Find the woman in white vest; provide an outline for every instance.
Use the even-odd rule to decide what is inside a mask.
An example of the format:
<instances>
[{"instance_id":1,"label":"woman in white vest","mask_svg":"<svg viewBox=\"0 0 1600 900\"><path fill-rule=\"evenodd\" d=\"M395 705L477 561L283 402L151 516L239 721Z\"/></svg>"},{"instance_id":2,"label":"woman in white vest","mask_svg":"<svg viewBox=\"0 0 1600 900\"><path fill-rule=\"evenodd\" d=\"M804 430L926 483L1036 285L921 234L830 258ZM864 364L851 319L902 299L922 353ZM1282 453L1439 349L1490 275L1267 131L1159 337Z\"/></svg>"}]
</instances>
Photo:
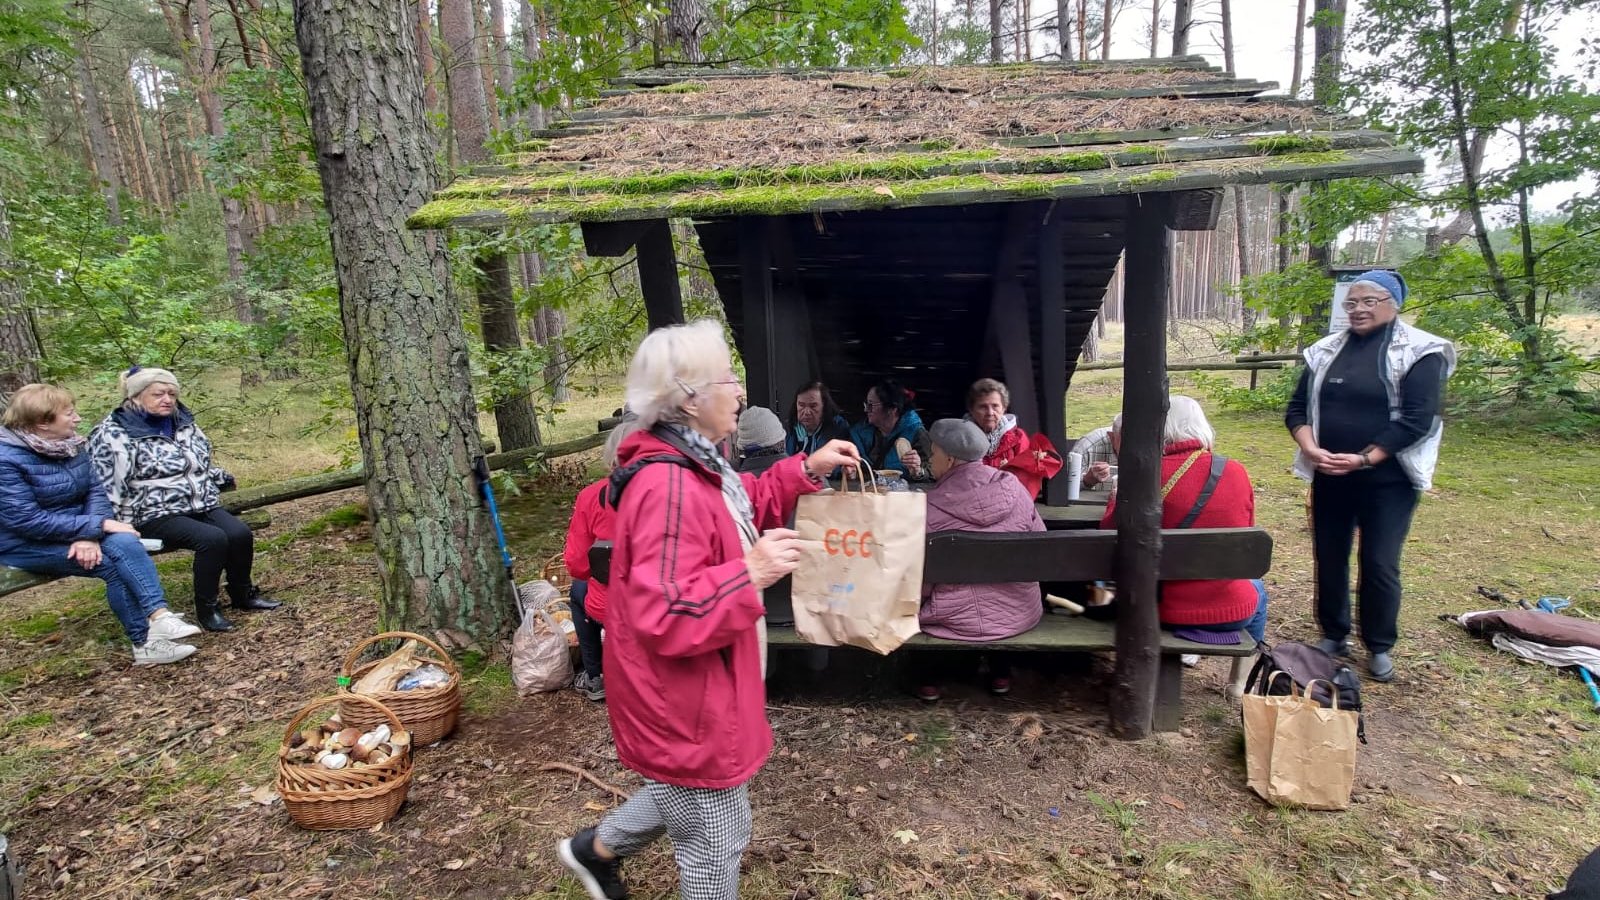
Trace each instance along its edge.
<instances>
[{"instance_id":1,"label":"woman in white vest","mask_svg":"<svg viewBox=\"0 0 1600 900\"><path fill-rule=\"evenodd\" d=\"M1349 328L1316 342L1304 352L1306 366L1286 414L1286 425L1299 446L1293 469L1311 484L1314 549L1317 565L1317 616L1323 637L1318 646L1333 655L1348 656L1351 621L1349 559L1355 531L1360 530L1359 566L1360 634L1369 656L1367 669L1374 680L1390 681L1395 673L1391 652L1397 638L1401 591L1399 568L1401 552L1420 493L1430 488L1442 432L1440 405L1443 385L1455 367L1456 355L1452 343L1404 323L1398 317L1408 286L1397 272L1377 270L1364 273L1352 284L1343 305L1349 316Z\"/></svg>"}]
</instances>

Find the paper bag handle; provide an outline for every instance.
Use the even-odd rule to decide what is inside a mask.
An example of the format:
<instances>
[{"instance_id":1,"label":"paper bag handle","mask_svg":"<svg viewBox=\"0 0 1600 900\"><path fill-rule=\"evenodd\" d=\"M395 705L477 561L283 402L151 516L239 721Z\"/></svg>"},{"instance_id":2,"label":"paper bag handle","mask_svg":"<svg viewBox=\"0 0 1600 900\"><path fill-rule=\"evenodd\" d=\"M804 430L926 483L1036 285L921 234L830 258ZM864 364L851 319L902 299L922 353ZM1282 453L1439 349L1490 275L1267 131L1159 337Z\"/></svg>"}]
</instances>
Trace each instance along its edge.
<instances>
[{"instance_id":1,"label":"paper bag handle","mask_svg":"<svg viewBox=\"0 0 1600 900\"><path fill-rule=\"evenodd\" d=\"M1309 698L1312 694L1312 686L1317 683L1322 683L1328 686L1332 703L1332 710L1339 711L1339 692L1337 686L1325 679L1313 679L1306 684L1305 689L1305 695Z\"/></svg>"},{"instance_id":2,"label":"paper bag handle","mask_svg":"<svg viewBox=\"0 0 1600 900\"><path fill-rule=\"evenodd\" d=\"M1297 690L1297 685L1294 681L1292 676L1288 673L1282 670L1273 670L1267 677L1263 686L1263 690L1270 695L1271 689L1276 677L1280 675L1290 678L1290 697L1299 697L1300 695Z\"/></svg>"},{"instance_id":3,"label":"paper bag handle","mask_svg":"<svg viewBox=\"0 0 1600 900\"><path fill-rule=\"evenodd\" d=\"M857 463L857 474L861 479L861 493L867 493L867 486L871 485L872 493L876 494L881 492L876 482L875 472L865 458L860 458ZM845 476L842 480L843 492L848 493L848 486L849 478ZM865 469L865 475L860 471Z\"/></svg>"}]
</instances>

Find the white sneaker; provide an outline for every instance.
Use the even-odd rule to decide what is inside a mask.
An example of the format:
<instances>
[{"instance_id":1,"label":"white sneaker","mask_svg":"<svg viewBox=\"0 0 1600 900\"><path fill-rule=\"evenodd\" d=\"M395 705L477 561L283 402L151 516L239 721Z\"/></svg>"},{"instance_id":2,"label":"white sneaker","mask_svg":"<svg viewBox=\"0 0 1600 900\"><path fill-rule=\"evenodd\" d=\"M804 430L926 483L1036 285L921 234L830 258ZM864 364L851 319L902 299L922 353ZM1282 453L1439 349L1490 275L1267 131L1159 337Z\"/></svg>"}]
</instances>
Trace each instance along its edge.
<instances>
[{"instance_id":1,"label":"white sneaker","mask_svg":"<svg viewBox=\"0 0 1600 900\"><path fill-rule=\"evenodd\" d=\"M176 643L168 639L150 637L143 646L134 646L132 652L135 666L149 666L176 663L196 653L198 649L192 645Z\"/></svg>"},{"instance_id":2,"label":"white sneaker","mask_svg":"<svg viewBox=\"0 0 1600 900\"><path fill-rule=\"evenodd\" d=\"M1180 657L1181 664L1186 667L1195 667L1199 665L1202 657L1198 654L1182 654Z\"/></svg>"},{"instance_id":3,"label":"white sneaker","mask_svg":"<svg viewBox=\"0 0 1600 900\"><path fill-rule=\"evenodd\" d=\"M179 614L170 611L167 615L150 621L148 627L148 638L154 640L158 639L162 640L175 641L203 633L202 629L198 626L183 620Z\"/></svg>"}]
</instances>

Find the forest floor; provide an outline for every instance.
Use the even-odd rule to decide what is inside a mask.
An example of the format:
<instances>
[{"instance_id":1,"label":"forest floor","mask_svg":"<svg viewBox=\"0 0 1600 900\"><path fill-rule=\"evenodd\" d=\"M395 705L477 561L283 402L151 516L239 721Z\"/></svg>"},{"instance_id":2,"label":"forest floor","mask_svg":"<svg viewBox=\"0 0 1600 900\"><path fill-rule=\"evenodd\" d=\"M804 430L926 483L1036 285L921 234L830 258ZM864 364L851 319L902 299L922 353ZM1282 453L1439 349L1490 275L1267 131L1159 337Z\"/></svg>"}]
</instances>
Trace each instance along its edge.
<instances>
[{"instance_id":1,"label":"forest floor","mask_svg":"<svg viewBox=\"0 0 1600 900\"><path fill-rule=\"evenodd\" d=\"M1187 715L1181 732L1127 744L1106 735L1109 659L1051 660L1022 668L1013 694L995 699L958 672L939 705L911 700L894 670L851 652L820 678L780 655L769 704L778 747L751 787L756 824L742 893L751 898L925 897L1275 898L1544 896L1600 838L1600 723L1577 679L1503 656L1437 616L1490 606L1473 594L1480 583L1519 596L1572 595L1579 614L1600 615L1600 446L1479 422L1451 420L1437 488L1422 504L1405 553L1406 603L1396 682L1365 685L1369 744L1361 749L1353 807L1340 814L1272 809L1245 789L1238 712L1220 694L1226 662L1212 659L1186 675ZM258 554L262 583L289 603L281 612L240 617L237 632L197 638L203 652L183 665L136 671L95 583L70 580L8 597L0 604L0 825L25 866L23 897L580 898L581 891L559 871L552 843L603 814L614 797L541 763L575 764L626 790L639 782L615 762L604 708L569 691L518 699L501 662L467 661L467 712L455 737L419 753L410 799L394 820L371 832L302 832L266 792L283 727L305 701L331 691L343 652L372 631L376 600L369 530L354 490L279 506ZM1224 411L1209 403L1222 452L1247 464L1256 483L1259 521L1276 536L1269 640L1313 638L1303 487L1287 473L1289 443L1276 414ZM587 460L558 466L504 502L521 578L531 578L560 545L571 497L587 476ZM1108 421L1117 404L1115 372L1077 379L1069 411L1074 435ZM675 896L673 861L664 846L627 864L640 898ZM188 558L162 558L163 578L179 609L187 606Z\"/></svg>"}]
</instances>

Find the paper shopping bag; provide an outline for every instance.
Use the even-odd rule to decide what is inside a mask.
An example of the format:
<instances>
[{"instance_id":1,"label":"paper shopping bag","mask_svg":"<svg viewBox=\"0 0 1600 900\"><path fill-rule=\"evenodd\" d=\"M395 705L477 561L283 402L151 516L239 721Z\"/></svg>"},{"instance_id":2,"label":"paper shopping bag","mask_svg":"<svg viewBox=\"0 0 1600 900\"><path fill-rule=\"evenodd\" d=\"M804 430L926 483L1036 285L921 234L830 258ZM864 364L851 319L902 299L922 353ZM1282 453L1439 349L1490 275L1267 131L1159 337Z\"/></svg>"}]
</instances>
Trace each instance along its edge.
<instances>
[{"instance_id":1,"label":"paper shopping bag","mask_svg":"<svg viewBox=\"0 0 1600 900\"><path fill-rule=\"evenodd\" d=\"M917 492L877 492L864 488L858 491L805 495L798 502L795 525L801 539L810 542L805 556L793 577L792 598L796 631L804 641L825 646L848 644L887 655L919 631L918 620L926 539L926 498Z\"/></svg>"},{"instance_id":2,"label":"paper shopping bag","mask_svg":"<svg viewBox=\"0 0 1600 900\"><path fill-rule=\"evenodd\" d=\"M1244 730L1248 787L1264 799L1269 799L1269 785L1277 719L1284 708L1309 702L1298 691L1292 679L1286 672L1273 671L1262 685L1261 692L1245 694L1241 699ZM1287 695L1269 695L1270 686L1279 675L1288 680L1291 692Z\"/></svg>"},{"instance_id":3,"label":"paper shopping bag","mask_svg":"<svg viewBox=\"0 0 1600 900\"><path fill-rule=\"evenodd\" d=\"M1358 714L1337 708L1337 690L1329 686L1335 707L1325 708L1311 700L1280 709L1275 723L1267 799L1276 805L1291 805L1324 810L1343 810L1349 807L1356 763Z\"/></svg>"}]
</instances>

